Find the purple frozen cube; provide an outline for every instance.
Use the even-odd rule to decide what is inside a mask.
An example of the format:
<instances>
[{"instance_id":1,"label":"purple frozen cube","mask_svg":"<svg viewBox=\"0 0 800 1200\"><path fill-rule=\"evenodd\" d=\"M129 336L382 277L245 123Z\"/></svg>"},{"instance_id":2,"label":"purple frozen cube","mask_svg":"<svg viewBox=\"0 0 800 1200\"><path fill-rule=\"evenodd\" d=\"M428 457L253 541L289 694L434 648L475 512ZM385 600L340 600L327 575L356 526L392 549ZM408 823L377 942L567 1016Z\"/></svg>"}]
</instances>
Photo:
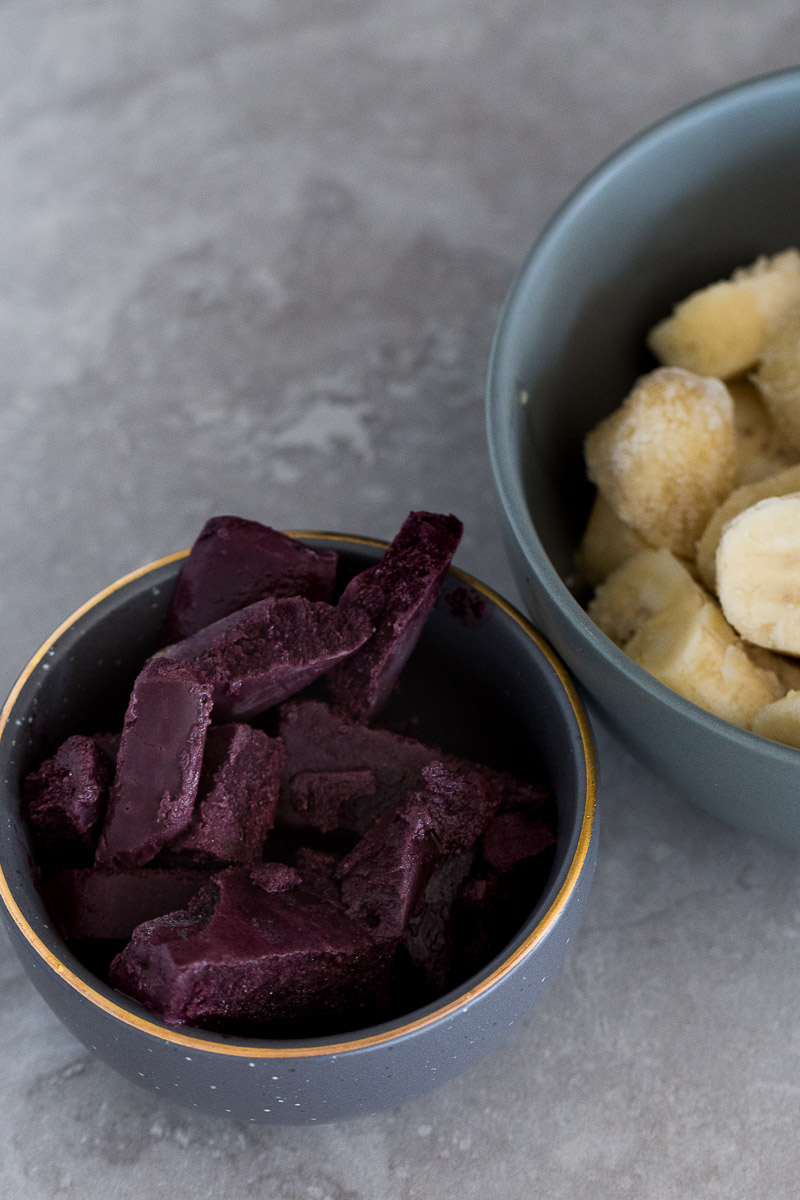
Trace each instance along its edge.
<instances>
[{"instance_id":1,"label":"purple frozen cube","mask_svg":"<svg viewBox=\"0 0 800 1200\"><path fill-rule=\"evenodd\" d=\"M139 926L125 950L111 963L110 982L173 1025L199 1025L219 1029L254 1030L268 1022L307 1020L324 1029L325 1022L359 1010L370 1002L386 971L387 952L346 915L341 906L296 886L284 891L268 890L269 880L258 883L255 871L236 866L218 874L187 908Z\"/></svg>"},{"instance_id":2,"label":"purple frozen cube","mask_svg":"<svg viewBox=\"0 0 800 1200\"><path fill-rule=\"evenodd\" d=\"M334 830L343 823L343 816L351 806L370 801L376 791L375 775L371 769L354 769L318 771L305 770L295 773L289 783L292 808L309 825L324 833Z\"/></svg>"},{"instance_id":3,"label":"purple frozen cube","mask_svg":"<svg viewBox=\"0 0 800 1200\"><path fill-rule=\"evenodd\" d=\"M343 611L322 602L311 602L299 596L284 599L260 601L223 618L162 652L164 658L189 663L199 676L213 686L215 720L249 719L297 692L362 646L372 632L372 622L365 612L353 604Z\"/></svg>"},{"instance_id":4,"label":"purple frozen cube","mask_svg":"<svg viewBox=\"0 0 800 1200\"><path fill-rule=\"evenodd\" d=\"M425 990L423 998L433 998L445 991L453 966L453 909L463 885L473 867L475 852L469 849L445 857L432 873L408 919L402 941L408 960Z\"/></svg>"},{"instance_id":5,"label":"purple frozen cube","mask_svg":"<svg viewBox=\"0 0 800 1200\"><path fill-rule=\"evenodd\" d=\"M336 878L336 869L343 856L302 845L296 852L294 865L301 878L303 888L331 901L338 902L340 898L339 887Z\"/></svg>"},{"instance_id":6,"label":"purple frozen cube","mask_svg":"<svg viewBox=\"0 0 800 1200\"><path fill-rule=\"evenodd\" d=\"M462 534L462 524L455 516L413 511L386 550L380 563L356 575L347 586L338 604L346 610L351 604L367 611L376 630L364 647L330 674L328 682L335 708L357 719L368 720L378 712L388 698L400 672L414 648L426 620L436 601L443 581Z\"/></svg>"},{"instance_id":7,"label":"purple frozen cube","mask_svg":"<svg viewBox=\"0 0 800 1200\"><path fill-rule=\"evenodd\" d=\"M194 815L188 828L169 843L164 852L169 860L213 866L260 861L266 834L273 826L285 756L282 741L266 736L263 731L241 724L212 726L207 733Z\"/></svg>"},{"instance_id":8,"label":"purple frozen cube","mask_svg":"<svg viewBox=\"0 0 800 1200\"><path fill-rule=\"evenodd\" d=\"M172 597L163 635L164 644L181 640L237 610L268 597L281 598L298 595L314 601L329 601L333 590L338 555L332 550L315 550L280 532L254 521L232 516L220 516L210 519L204 526L181 570Z\"/></svg>"},{"instance_id":9,"label":"purple frozen cube","mask_svg":"<svg viewBox=\"0 0 800 1200\"><path fill-rule=\"evenodd\" d=\"M540 808L547 793L543 788L517 780L510 775L443 753L412 738L373 728L335 713L321 701L289 701L281 707L281 736L286 747L287 757L278 816L283 824L297 827L316 826L319 813L305 798L309 778L334 772L349 773L371 772L375 782L374 792L358 794L355 788L347 798L343 796L336 814L332 805L322 817L329 821L336 817L338 828L364 834L374 816L395 804L403 794L421 786L423 768L436 761L459 774L479 774L501 805L525 805L533 811Z\"/></svg>"},{"instance_id":10,"label":"purple frozen cube","mask_svg":"<svg viewBox=\"0 0 800 1200\"><path fill-rule=\"evenodd\" d=\"M435 869L450 856L471 848L490 820L497 801L490 796L483 780L475 774L464 776L448 770L442 763L435 763L423 769L423 785L418 791L410 793L378 818L353 849L341 862L337 871L344 906L353 918L365 924L376 938L391 939L403 936Z\"/></svg>"},{"instance_id":11,"label":"purple frozen cube","mask_svg":"<svg viewBox=\"0 0 800 1200\"><path fill-rule=\"evenodd\" d=\"M164 870L147 867L122 871L94 868L63 871L45 886L45 898L49 910L67 941L89 939L128 939L136 927L143 922L185 906L210 879L210 872L198 870Z\"/></svg>"},{"instance_id":12,"label":"purple frozen cube","mask_svg":"<svg viewBox=\"0 0 800 1200\"><path fill-rule=\"evenodd\" d=\"M471 848L487 827L499 805L501 797L496 790L491 789L483 775L476 770L455 770L442 762L433 762L422 769L423 788L421 792L429 812L439 845L446 855Z\"/></svg>"},{"instance_id":13,"label":"purple frozen cube","mask_svg":"<svg viewBox=\"0 0 800 1200\"><path fill-rule=\"evenodd\" d=\"M500 812L489 824L483 836L482 845L484 860L501 875L511 871L527 859L534 858L555 844L554 834L543 821L534 819L519 811Z\"/></svg>"},{"instance_id":14,"label":"purple frozen cube","mask_svg":"<svg viewBox=\"0 0 800 1200\"><path fill-rule=\"evenodd\" d=\"M96 845L98 830L106 807L107 791L111 773L108 762L93 738L75 734L67 739L53 756L27 777L24 784L23 801L27 815L40 847L47 857L65 863L71 861L90 861Z\"/></svg>"},{"instance_id":15,"label":"purple frozen cube","mask_svg":"<svg viewBox=\"0 0 800 1200\"><path fill-rule=\"evenodd\" d=\"M212 708L212 686L199 678L189 664L159 658L150 661L135 680L124 723L114 783L111 789L105 824L99 843L96 860L98 866L136 867L146 864L165 845L188 827L193 815L205 741Z\"/></svg>"},{"instance_id":16,"label":"purple frozen cube","mask_svg":"<svg viewBox=\"0 0 800 1200\"><path fill-rule=\"evenodd\" d=\"M288 755L279 809L279 820L293 826L315 825L315 819L304 797L305 779L338 773L360 777L362 772L369 772L374 780L374 791L352 792L349 797L341 799L336 816L339 827L358 833L365 833L374 815L396 803L402 795L420 784L422 767L442 757L441 753L413 739L369 727L335 713L321 701L290 701L282 706L280 732Z\"/></svg>"}]
</instances>

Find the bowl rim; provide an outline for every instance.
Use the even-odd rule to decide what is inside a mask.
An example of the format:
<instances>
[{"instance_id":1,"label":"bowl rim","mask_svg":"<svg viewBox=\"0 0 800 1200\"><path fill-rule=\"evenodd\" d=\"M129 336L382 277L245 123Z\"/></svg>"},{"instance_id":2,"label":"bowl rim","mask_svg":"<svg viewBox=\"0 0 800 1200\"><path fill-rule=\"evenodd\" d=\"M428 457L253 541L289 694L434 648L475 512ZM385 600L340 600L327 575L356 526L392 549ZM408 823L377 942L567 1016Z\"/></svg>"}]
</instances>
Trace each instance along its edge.
<instances>
[{"instance_id":1,"label":"bowl rim","mask_svg":"<svg viewBox=\"0 0 800 1200\"><path fill-rule=\"evenodd\" d=\"M301 1044L285 1044L256 1038L215 1041L213 1031L197 1031L207 1036L195 1036L128 1011L84 981L46 945L24 916L0 863L0 899L23 938L37 955L67 985L102 1012L141 1032L183 1049L251 1059L283 1059L336 1056L395 1041L417 1033L463 1009L498 984L539 944L556 924L583 875L596 822L597 768L590 722L568 672L544 638L523 615L493 589L457 567L449 567L449 574L476 590L507 614L539 648L557 677L570 704L582 746L586 779L579 833L560 888L534 928L489 973L445 1003L428 1005L416 1019L391 1023L363 1036L304 1039ZM122 576L78 607L44 642L21 671L0 713L0 739L5 732L15 705L27 681L52 646L85 615L109 597L139 579L189 556L189 548L159 558ZM286 535L303 540L328 541L385 549L388 544L385 540L333 532L285 530Z\"/></svg>"},{"instance_id":2,"label":"bowl rim","mask_svg":"<svg viewBox=\"0 0 800 1200\"><path fill-rule=\"evenodd\" d=\"M505 470L503 460L513 463L511 408L500 384L500 363L504 355L510 320L530 276L538 270L540 259L546 259L566 224L581 210L594 202L596 196L619 172L629 169L639 157L650 153L660 143L725 111L746 107L754 97L763 103L776 94L797 93L800 98L800 65L760 74L726 86L681 105L630 137L603 159L568 193L538 233L509 287L494 330L486 374L486 435L493 478L505 517L520 549L569 625L608 667L622 674L629 683L714 736L723 738L735 746L754 749L787 768L797 765L797 750L754 734L698 706L664 685L631 659L594 624L553 565L538 536L517 473ZM520 387L519 403L528 403Z\"/></svg>"}]
</instances>

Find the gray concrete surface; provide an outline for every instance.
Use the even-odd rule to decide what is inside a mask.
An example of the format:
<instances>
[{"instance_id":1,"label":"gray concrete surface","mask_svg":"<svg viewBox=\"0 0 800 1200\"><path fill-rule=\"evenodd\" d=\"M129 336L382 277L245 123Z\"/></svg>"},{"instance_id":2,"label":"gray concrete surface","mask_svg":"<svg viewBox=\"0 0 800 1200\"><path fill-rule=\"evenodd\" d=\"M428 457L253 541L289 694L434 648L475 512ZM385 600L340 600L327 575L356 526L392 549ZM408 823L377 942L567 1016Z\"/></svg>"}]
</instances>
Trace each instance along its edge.
<instances>
[{"instance_id":1,"label":"gray concrete surface","mask_svg":"<svg viewBox=\"0 0 800 1200\"><path fill-rule=\"evenodd\" d=\"M492 326L511 274L549 212L593 165L637 129L688 99L798 58L800 20L794 0L562 0L137 0L3 0L0 10L0 681L4 692L38 643L80 602L124 571L190 542L207 515L228 510L283 526L391 534L411 507L450 508L468 527L458 563L509 592L484 441L481 391ZM800 878L797 861L686 808L599 731L603 768L601 862L587 920L562 976L523 1029L482 1067L423 1100L359 1123L289 1131L219 1124L152 1100L87 1055L43 1005L0 937L0 1194L22 1200L46 1198L348 1200L565 1198L797 1197L800 1102Z\"/></svg>"}]
</instances>

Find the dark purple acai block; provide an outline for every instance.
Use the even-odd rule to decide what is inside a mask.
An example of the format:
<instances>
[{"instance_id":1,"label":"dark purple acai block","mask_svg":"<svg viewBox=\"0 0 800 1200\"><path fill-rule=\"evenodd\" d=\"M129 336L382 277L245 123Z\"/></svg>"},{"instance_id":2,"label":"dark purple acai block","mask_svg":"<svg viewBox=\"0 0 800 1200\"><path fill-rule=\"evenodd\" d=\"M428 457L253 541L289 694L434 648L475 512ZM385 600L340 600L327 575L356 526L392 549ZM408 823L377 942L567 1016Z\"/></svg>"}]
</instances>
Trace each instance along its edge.
<instances>
[{"instance_id":1,"label":"dark purple acai block","mask_svg":"<svg viewBox=\"0 0 800 1200\"><path fill-rule=\"evenodd\" d=\"M422 630L425 622L436 601L443 581L462 534L462 523L455 516L412 511L386 550L380 563L356 575L347 586L338 604L345 610L352 604L367 611L375 626L375 632L363 648L331 673L328 680L330 694L337 709L357 719L367 720L376 715L387 699Z\"/></svg>"},{"instance_id":2,"label":"dark purple acai block","mask_svg":"<svg viewBox=\"0 0 800 1200\"><path fill-rule=\"evenodd\" d=\"M392 808L381 815L339 865L337 872L344 906L353 919L365 925L379 939L398 939L403 935L433 873L449 856L470 849L490 820L498 802L490 793L483 779L475 773L464 776L449 770L441 763L433 763L422 770L422 787L405 796Z\"/></svg>"},{"instance_id":3,"label":"dark purple acai block","mask_svg":"<svg viewBox=\"0 0 800 1200\"><path fill-rule=\"evenodd\" d=\"M245 720L262 712L297 692L359 649L371 635L373 625L367 614L354 604L342 610L321 602L311 602L299 596L284 599L259 601L220 620L162 652L163 658L190 663L199 676L213 686L215 720Z\"/></svg>"},{"instance_id":4,"label":"dark purple acai block","mask_svg":"<svg viewBox=\"0 0 800 1200\"><path fill-rule=\"evenodd\" d=\"M245 724L211 726L207 734L194 814L189 828L169 843L162 854L172 861L219 867L228 864L256 862L260 860L265 839L274 822L285 755L283 742Z\"/></svg>"},{"instance_id":5,"label":"dark purple acai block","mask_svg":"<svg viewBox=\"0 0 800 1200\"><path fill-rule=\"evenodd\" d=\"M293 826L313 826L328 829L335 825L351 832L364 833L374 816L395 804L404 793L421 785L423 768L436 760L460 774L477 772L500 798L500 805L525 806L538 811L548 794L545 788L520 781L509 775L459 758L410 738L368 726L337 714L321 701L290 701L282 706L280 732L288 755L278 813L280 822ZM366 771L374 777L374 789L368 789ZM326 795L326 778L331 783Z\"/></svg>"},{"instance_id":6,"label":"dark purple acai block","mask_svg":"<svg viewBox=\"0 0 800 1200\"><path fill-rule=\"evenodd\" d=\"M210 519L204 526L180 572L173 594L163 634L163 643L168 644L185 638L235 611L268 597L281 598L298 595L314 601L329 601L333 590L338 555L332 550L315 550L280 532L254 521L232 516L220 516Z\"/></svg>"},{"instance_id":7,"label":"dark purple acai block","mask_svg":"<svg viewBox=\"0 0 800 1200\"><path fill-rule=\"evenodd\" d=\"M510 872L526 860L537 856L554 845L556 837L546 823L518 811L509 811L497 814L489 824L482 838L482 853L487 864L500 875Z\"/></svg>"},{"instance_id":8,"label":"dark purple acai block","mask_svg":"<svg viewBox=\"0 0 800 1200\"><path fill-rule=\"evenodd\" d=\"M298 815L304 823L325 834L341 826L342 815L352 808L369 806L376 792L375 776L372 769L354 769L316 771L306 770L295 773L291 780L291 800L294 813Z\"/></svg>"},{"instance_id":9,"label":"dark purple acai block","mask_svg":"<svg viewBox=\"0 0 800 1200\"><path fill-rule=\"evenodd\" d=\"M276 1021L313 1019L315 1031L324 1028L325 1022L362 1009L373 998L387 961L387 951L347 916L342 907L296 885L276 892L266 869L273 863L257 868L232 867L216 876L186 909L141 925L111 967L110 982L173 1025L199 1025L217 1029L249 1030ZM299 879L288 867L281 870Z\"/></svg>"},{"instance_id":10,"label":"dark purple acai block","mask_svg":"<svg viewBox=\"0 0 800 1200\"><path fill-rule=\"evenodd\" d=\"M90 861L94 852L100 823L104 815L111 772L106 756L92 737L74 735L65 740L53 756L27 777L24 784L23 803L40 848L47 857L64 864L77 861Z\"/></svg>"},{"instance_id":11,"label":"dark purple acai block","mask_svg":"<svg viewBox=\"0 0 800 1200\"><path fill-rule=\"evenodd\" d=\"M143 922L185 906L210 879L210 872L198 870L162 870L148 867L122 871L94 868L67 870L54 877L45 887L45 897L48 908L66 940L105 939L128 939L136 927Z\"/></svg>"},{"instance_id":12,"label":"dark purple acai block","mask_svg":"<svg viewBox=\"0 0 800 1200\"><path fill-rule=\"evenodd\" d=\"M150 661L135 680L124 723L114 783L111 789L105 825L98 846L96 864L135 867L148 863L164 845L188 828L193 815L206 736L212 709L212 685L200 679L189 664L158 658Z\"/></svg>"}]
</instances>

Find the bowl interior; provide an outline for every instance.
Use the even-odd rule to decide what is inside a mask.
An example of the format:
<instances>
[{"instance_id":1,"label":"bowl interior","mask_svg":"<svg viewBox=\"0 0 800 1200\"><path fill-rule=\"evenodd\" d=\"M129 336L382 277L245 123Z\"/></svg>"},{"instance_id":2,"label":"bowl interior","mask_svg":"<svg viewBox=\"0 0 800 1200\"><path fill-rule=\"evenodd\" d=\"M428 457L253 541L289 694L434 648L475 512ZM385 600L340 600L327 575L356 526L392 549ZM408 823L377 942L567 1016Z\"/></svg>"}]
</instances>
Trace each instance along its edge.
<instances>
[{"instance_id":1,"label":"bowl interior","mask_svg":"<svg viewBox=\"0 0 800 1200\"><path fill-rule=\"evenodd\" d=\"M530 917L511 945L517 945L553 902L574 859L591 789L591 751L575 699L547 649L518 615L487 591L476 591L468 577L452 571L384 718L449 751L534 780L545 777L555 797L558 843L551 873ZM115 730L121 726L131 685L145 658L154 650L181 558L175 555L103 594L57 633L24 678L0 737L0 769L6 818L0 831L0 866L24 923L79 979L135 1013L140 1006L110 991L72 956L52 928L35 885L30 844L20 809L21 781L69 734ZM362 544L333 536L304 538L310 544L335 548L340 554L339 585L380 557L382 544Z\"/></svg>"}]
</instances>

